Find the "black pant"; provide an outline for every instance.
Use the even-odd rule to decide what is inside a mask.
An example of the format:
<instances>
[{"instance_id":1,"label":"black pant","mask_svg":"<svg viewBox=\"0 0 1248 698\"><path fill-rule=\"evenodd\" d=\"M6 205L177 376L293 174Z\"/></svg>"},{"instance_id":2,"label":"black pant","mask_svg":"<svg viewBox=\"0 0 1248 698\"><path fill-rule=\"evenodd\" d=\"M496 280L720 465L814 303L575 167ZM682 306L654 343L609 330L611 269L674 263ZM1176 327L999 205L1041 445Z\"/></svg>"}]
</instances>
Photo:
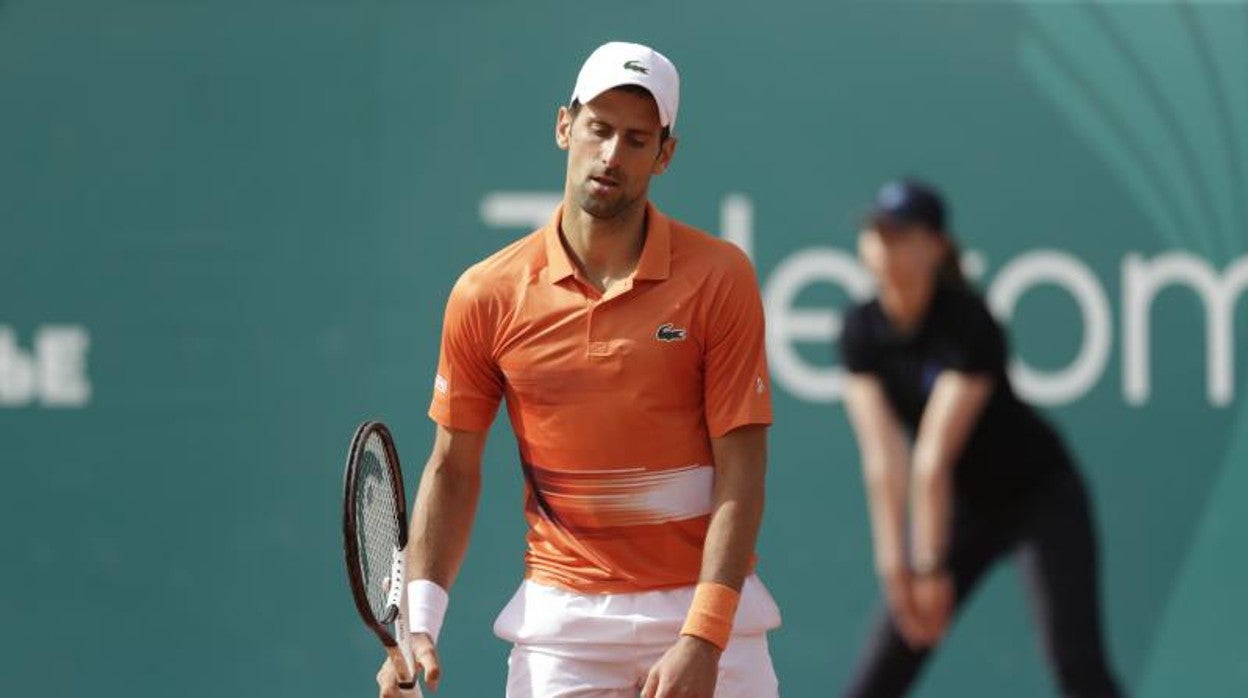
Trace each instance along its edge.
<instances>
[{"instance_id":1,"label":"black pant","mask_svg":"<svg viewBox=\"0 0 1248 698\"><path fill-rule=\"evenodd\" d=\"M955 505L948 560L959 607L991 564L1003 555L1017 549L1024 568L1029 593L1051 665L1056 674L1063 695L1073 698L1115 698L1122 695L1109 669L1104 651L1100 620L1097 549L1087 493L1078 473L1064 467L1029 495L1022 506L1011 515L985 515L963 505ZM844 694L847 698L887 698L906 694L931 651L911 649L902 638L885 607L868 641L866 652Z\"/></svg>"}]
</instances>

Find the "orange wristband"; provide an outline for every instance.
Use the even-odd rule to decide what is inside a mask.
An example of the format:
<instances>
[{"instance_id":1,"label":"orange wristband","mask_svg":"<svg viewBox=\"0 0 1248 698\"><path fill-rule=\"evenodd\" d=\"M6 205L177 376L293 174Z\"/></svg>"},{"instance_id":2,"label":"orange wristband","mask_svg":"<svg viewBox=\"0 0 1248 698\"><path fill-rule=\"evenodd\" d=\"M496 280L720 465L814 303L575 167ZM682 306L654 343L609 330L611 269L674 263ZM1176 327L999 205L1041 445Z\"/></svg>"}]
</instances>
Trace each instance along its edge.
<instances>
[{"instance_id":1,"label":"orange wristband","mask_svg":"<svg viewBox=\"0 0 1248 698\"><path fill-rule=\"evenodd\" d=\"M740 596L739 592L727 586L712 582L703 582L698 584L681 635L689 635L701 638L723 650L728 645L736 610Z\"/></svg>"}]
</instances>

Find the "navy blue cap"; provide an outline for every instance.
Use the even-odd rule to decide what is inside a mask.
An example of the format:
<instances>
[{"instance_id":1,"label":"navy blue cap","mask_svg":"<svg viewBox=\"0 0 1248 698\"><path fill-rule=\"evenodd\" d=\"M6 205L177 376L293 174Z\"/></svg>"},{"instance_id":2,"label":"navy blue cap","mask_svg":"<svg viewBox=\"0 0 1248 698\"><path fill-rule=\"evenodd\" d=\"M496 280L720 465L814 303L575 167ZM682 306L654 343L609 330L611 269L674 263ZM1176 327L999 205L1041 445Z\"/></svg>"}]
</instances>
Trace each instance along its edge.
<instances>
[{"instance_id":1,"label":"navy blue cap","mask_svg":"<svg viewBox=\"0 0 1248 698\"><path fill-rule=\"evenodd\" d=\"M920 181L911 179L887 181L878 191L868 219L876 226L902 227L914 224L921 224L943 234L946 230L946 208L942 197L934 188Z\"/></svg>"}]
</instances>

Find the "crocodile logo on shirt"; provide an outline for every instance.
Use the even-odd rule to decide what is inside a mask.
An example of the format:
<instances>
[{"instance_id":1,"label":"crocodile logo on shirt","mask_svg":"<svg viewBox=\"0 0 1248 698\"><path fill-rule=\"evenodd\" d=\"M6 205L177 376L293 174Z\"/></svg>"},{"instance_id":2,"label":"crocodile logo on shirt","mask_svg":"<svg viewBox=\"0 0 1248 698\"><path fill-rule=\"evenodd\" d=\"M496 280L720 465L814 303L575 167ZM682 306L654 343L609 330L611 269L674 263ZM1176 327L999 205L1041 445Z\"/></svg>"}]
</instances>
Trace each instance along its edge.
<instances>
[{"instance_id":1,"label":"crocodile logo on shirt","mask_svg":"<svg viewBox=\"0 0 1248 698\"><path fill-rule=\"evenodd\" d=\"M629 60L622 65L625 69L645 75L649 73L649 69L636 60Z\"/></svg>"},{"instance_id":2,"label":"crocodile logo on shirt","mask_svg":"<svg viewBox=\"0 0 1248 698\"><path fill-rule=\"evenodd\" d=\"M667 342L682 341L687 338L687 330L682 328L676 328L673 323L666 323L659 326L656 333L656 338L661 341Z\"/></svg>"}]
</instances>

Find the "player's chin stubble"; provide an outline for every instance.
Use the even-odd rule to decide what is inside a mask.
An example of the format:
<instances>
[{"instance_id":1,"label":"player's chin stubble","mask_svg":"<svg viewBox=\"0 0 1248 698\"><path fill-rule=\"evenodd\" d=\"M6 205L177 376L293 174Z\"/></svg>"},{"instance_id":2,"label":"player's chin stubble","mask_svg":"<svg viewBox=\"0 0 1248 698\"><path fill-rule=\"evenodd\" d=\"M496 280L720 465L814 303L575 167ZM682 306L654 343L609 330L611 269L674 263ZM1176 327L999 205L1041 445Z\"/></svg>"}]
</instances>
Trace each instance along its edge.
<instances>
[{"instance_id":1,"label":"player's chin stubble","mask_svg":"<svg viewBox=\"0 0 1248 698\"><path fill-rule=\"evenodd\" d=\"M578 193L578 203L581 209L594 218L601 220L608 220L616 218L633 207L637 203L637 198L629 198L622 193L612 197L600 197L592 195L588 190L588 185L584 185Z\"/></svg>"}]
</instances>

